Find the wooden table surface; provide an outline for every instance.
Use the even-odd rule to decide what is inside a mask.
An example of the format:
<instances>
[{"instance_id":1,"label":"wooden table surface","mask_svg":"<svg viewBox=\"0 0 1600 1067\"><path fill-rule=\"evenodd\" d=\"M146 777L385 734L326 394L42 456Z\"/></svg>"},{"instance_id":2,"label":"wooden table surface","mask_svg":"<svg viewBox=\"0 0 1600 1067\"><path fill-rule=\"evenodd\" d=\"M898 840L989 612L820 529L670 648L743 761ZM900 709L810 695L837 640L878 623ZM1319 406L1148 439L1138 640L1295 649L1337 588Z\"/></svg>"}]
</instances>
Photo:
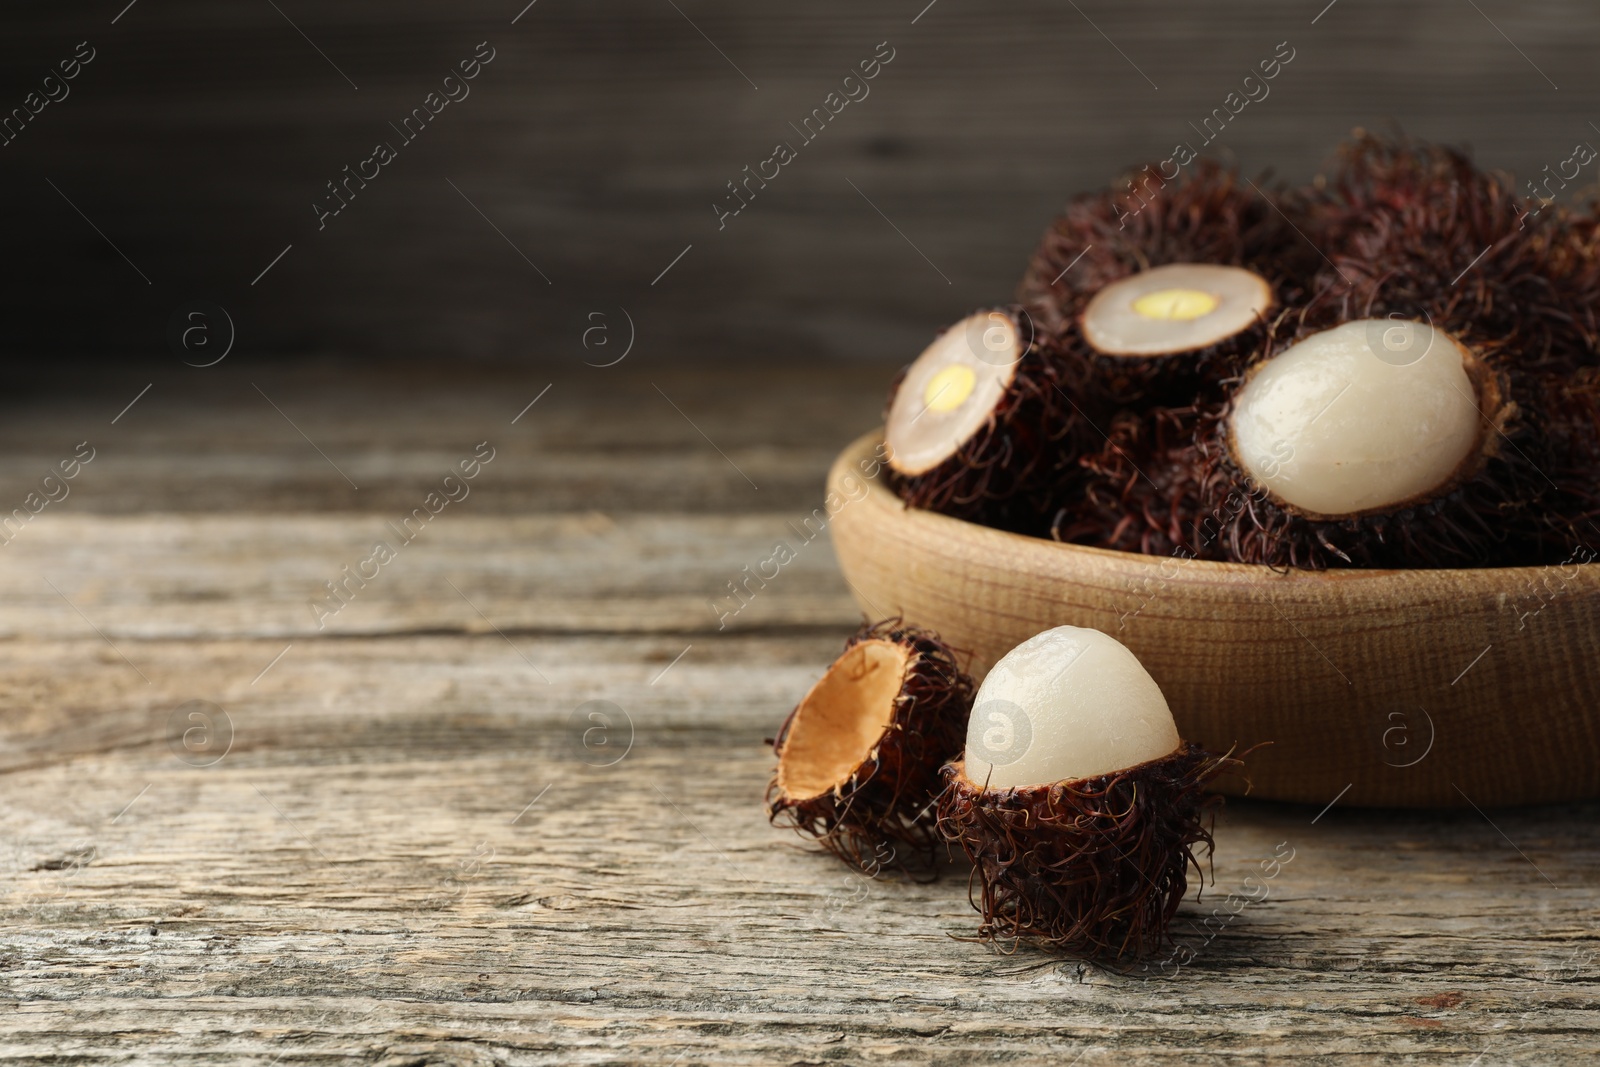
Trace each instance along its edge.
<instances>
[{"instance_id":1,"label":"wooden table surface","mask_svg":"<svg viewBox=\"0 0 1600 1067\"><path fill-rule=\"evenodd\" d=\"M1259 1062L1489 1064L1592 1063L1600 1054L1597 805L1419 814L1231 801L1217 826L1215 885L1180 911L1181 962L1124 974L1025 949L1008 956L960 939L976 927L959 866L930 886L855 875L767 824L760 802L772 759L763 741L834 654L858 616L824 538L813 542L723 631L709 601L814 508L830 455L874 420L887 375L881 367L789 365L710 371L638 358L605 371L235 362L151 381L110 371L10 379L0 420L0 510L20 506L48 469L88 440L95 458L0 550L0 909L0 1054L19 1062L189 1063L206 1054L245 1064L748 1064ZM332 615L311 608L407 516L486 440L495 458Z\"/></svg>"}]
</instances>

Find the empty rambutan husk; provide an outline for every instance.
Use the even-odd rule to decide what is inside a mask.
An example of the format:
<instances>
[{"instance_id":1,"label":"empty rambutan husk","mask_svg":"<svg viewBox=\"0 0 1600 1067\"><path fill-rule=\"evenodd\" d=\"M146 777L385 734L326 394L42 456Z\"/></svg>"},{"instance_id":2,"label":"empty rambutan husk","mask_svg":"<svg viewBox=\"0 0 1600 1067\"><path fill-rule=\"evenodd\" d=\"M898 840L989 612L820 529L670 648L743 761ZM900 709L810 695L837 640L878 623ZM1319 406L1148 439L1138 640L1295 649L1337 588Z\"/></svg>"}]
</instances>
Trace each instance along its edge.
<instances>
[{"instance_id":1,"label":"empty rambutan husk","mask_svg":"<svg viewBox=\"0 0 1600 1067\"><path fill-rule=\"evenodd\" d=\"M1199 431L1187 465L1198 471L1201 514L1221 517L1216 534L1223 556L1230 561L1316 569L1332 566L1419 568L1498 565L1538 562L1537 516L1549 484L1528 453L1535 434L1511 389L1511 378L1447 332L1418 323L1395 324L1394 320L1355 320L1325 331L1308 328L1284 352L1254 365L1228 407ZM1427 475L1426 487L1364 506L1332 507L1309 503L1303 488L1287 495L1274 469L1297 458L1297 448L1287 435L1271 446L1240 441L1241 409L1250 403L1252 382L1304 343L1330 344L1334 334L1370 336L1404 328L1428 339L1425 353L1456 358L1467 385L1445 394L1457 414L1456 450L1439 452L1430 462L1450 464ZM1346 484L1329 495L1351 497L1351 485L1365 492L1356 458L1324 455L1320 461L1327 476ZM1366 432L1344 430L1349 446L1365 446L1371 433L1383 427L1369 420ZM1386 457L1381 462L1399 471L1402 460ZM1338 398L1309 421L1314 423Z\"/></svg>"},{"instance_id":2,"label":"empty rambutan husk","mask_svg":"<svg viewBox=\"0 0 1600 1067\"><path fill-rule=\"evenodd\" d=\"M1276 205L1219 163L1201 160L1188 172L1163 181L1158 169L1149 165L1137 173L1149 202L1120 193L1087 195L1074 200L1045 233L1019 285L1019 299L1056 343L1067 347L1075 335L1087 353L1083 394L1120 406L1187 403L1239 372L1259 346L1261 329L1277 308L1297 303L1315 268L1316 253L1296 230L1291 217L1299 213L1297 196L1275 187Z\"/></svg>"},{"instance_id":3,"label":"empty rambutan husk","mask_svg":"<svg viewBox=\"0 0 1600 1067\"><path fill-rule=\"evenodd\" d=\"M898 376L891 390L885 420L890 485L908 505L1019 532L1042 533L1043 522L1033 495L1055 482L1094 441L1093 420L1076 395L1077 368L1070 354L1044 345L1028 314L1018 307L977 312L946 330Z\"/></svg>"},{"instance_id":4,"label":"empty rambutan husk","mask_svg":"<svg viewBox=\"0 0 1600 1067\"><path fill-rule=\"evenodd\" d=\"M1201 874L1194 847L1210 852L1213 838L1201 818L1219 800L1204 793L1207 783L1241 763L1181 740L1161 690L1129 649L1101 631L1063 625L1036 635L1007 653L992 669L975 699L962 756L942 769L947 785L939 800L939 829L974 862L968 896L981 916L977 937L1014 949L1021 940L1094 958L1134 958L1158 950L1188 885L1189 868Z\"/></svg>"},{"instance_id":5,"label":"empty rambutan husk","mask_svg":"<svg viewBox=\"0 0 1600 1067\"><path fill-rule=\"evenodd\" d=\"M1024 941L1092 958L1137 958L1158 950L1168 941L1167 930L1187 890L1189 868L1204 876L1194 852L1198 845L1209 858L1214 842L1202 819L1221 799L1204 792L1209 782L1243 764L1186 742L1168 756L1110 774L1019 789L990 790L966 777L964 760L944 767L948 785L939 802L940 829L960 844L973 864L974 905L982 916L978 938L1014 947Z\"/></svg>"},{"instance_id":6,"label":"empty rambutan husk","mask_svg":"<svg viewBox=\"0 0 1600 1067\"><path fill-rule=\"evenodd\" d=\"M938 834L931 806L940 789L939 766L960 751L974 687L971 678L960 669L954 652L934 634L894 619L864 626L847 641L844 652L788 716L772 745L779 761L765 797L771 821L787 823L851 865L875 873L878 868L927 869L935 862Z\"/></svg>"}]
</instances>

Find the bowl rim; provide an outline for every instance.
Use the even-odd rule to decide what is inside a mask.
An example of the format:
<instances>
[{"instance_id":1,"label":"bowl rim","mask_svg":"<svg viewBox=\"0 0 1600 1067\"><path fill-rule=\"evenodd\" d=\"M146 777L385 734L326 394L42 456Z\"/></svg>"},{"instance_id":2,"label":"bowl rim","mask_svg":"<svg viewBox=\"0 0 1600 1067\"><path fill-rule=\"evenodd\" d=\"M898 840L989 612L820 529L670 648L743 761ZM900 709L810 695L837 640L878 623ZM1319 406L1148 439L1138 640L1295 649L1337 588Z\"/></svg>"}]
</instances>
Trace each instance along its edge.
<instances>
[{"instance_id":1,"label":"bowl rim","mask_svg":"<svg viewBox=\"0 0 1600 1067\"><path fill-rule=\"evenodd\" d=\"M1031 552L1052 551L1068 557L1095 558L1133 570L1159 571L1176 561L1190 577L1204 583L1232 584L1242 580L1257 584L1265 577L1329 581L1356 581L1413 585L1430 577L1501 590L1555 570L1576 569L1585 581L1600 591L1600 560L1588 563L1565 562L1505 567L1436 568L1365 568L1345 567L1316 570L1296 568L1277 569L1269 565L1205 560L1190 557L1137 553L1062 542L1008 531L906 505L890 488L882 475L888 465L880 463L880 471L870 477L863 474L863 460L881 459L878 451L884 440L884 427L880 426L851 441L835 458L827 477L827 490L836 492L846 473L857 475L868 486L862 501L901 510L904 520L931 528L960 529L965 539L990 540L997 548L1008 545ZM1160 574L1161 580L1172 581L1172 575ZM1570 582L1579 580L1577 575L1563 580Z\"/></svg>"}]
</instances>

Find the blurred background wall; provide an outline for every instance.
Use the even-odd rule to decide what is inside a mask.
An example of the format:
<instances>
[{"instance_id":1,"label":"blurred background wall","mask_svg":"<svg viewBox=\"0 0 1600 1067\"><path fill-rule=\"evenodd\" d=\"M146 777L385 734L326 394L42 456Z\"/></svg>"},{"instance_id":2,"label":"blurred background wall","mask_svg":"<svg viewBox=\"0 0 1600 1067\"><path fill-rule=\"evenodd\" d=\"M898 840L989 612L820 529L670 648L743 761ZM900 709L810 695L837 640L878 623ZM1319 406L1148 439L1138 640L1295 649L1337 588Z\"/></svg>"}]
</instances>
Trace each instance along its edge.
<instances>
[{"instance_id":1,"label":"blurred background wall","mask_svg":"<svg viewBox=\"0 0 1600 1067\"><path fill-rule=\"evenodd\" d=\"M1248 0L1237 2L1067 0L736 3L731 0L460 0L456 2L321 0L103 0L8 7L1 44L0 108L10 117L0 158L5 220L4 342L10 358L173 362L167 331L176 311L199 299L227 309L243 356L336 352L348 358L481 357L523 361L602 361L583 331L628 309L640 355L657 358L905 360L941 325L975 305L1007 299L1038 231L1070 194L1103 186L1125 165L1168 157L1180 140L1258 173L1305 181L1349 128L1399 123L1409 133L1471 145L1482 162L1530 176L1569 157L1576 141L1600 142L1599 5L1498 0ZM1294 58L1203 148L1202 120L1285 47ZM737 214L721 217L747 167L779 171ZM322 216L347 166L371 176L336 215ZM462 61L493 54L470 81L445 82ZM829 122L808 142L801 120L821 107ZM429 107L426 126L408 143L403 118ZM787 163L766 164L779 141L795 149ZM859 64L891 54L867 83ZM828 93L857 95L833 114ZM395 158L368 164L380 142Z\"/></svg>"}]
</instances>

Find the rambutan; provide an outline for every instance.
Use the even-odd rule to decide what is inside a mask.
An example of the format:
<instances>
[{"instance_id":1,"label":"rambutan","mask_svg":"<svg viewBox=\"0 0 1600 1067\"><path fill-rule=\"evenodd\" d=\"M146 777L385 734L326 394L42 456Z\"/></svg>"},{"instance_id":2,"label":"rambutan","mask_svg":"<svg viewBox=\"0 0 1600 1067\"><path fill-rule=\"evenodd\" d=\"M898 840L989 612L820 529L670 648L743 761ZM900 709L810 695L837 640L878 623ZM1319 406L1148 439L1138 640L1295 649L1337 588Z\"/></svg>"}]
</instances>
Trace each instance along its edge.
<instances>
[{"instance_id":1,"label":"rambutan","mask_svg":"<svg viewBox=\"0 0 1600 1067\"><path fill-rule=\"evenodd\" d=\"M1464 151L1402 138L1384 139L1359 130L1339 152L1333 176L1320 179L1308 209L1310 233L1327 255L1314 288L1342 294L1342 318L1388 318L1424 321L1447 331L1494 366L1527 371L1564 370L1600 363L1595 354L1600 338L1600 238L1594 220L1548 204L1537 210L1517 194L1510 176L1478 169Z\"/></svg>"},{"instance_id":2,"label":"rambutan","mask_svg":"<svg viewBox=\"0 0 1600 1067\"><path fill-rule=\"evenodd\" d=\"M879 866L926 867L934 860L938 835L930 810L941 787L939 766L958 753L973 695L973 681L958 666L955 652L932 633L894 620L865 625L847 641L845 649L785 720L772 746L779 762L765 796L770 820L789 824L853 866L875 872Z\"/></svg>"},{"instance_id":3,"label":"rambutan","mask_svg":"<svg viewBox=\"0 0 1600 1067\"><path fill-rule=\"evenodd\" d=\"M1161 690L1129 650L1103 632L1066 626L1035 635L999 660L981 687L969 722L965 755L943 768L949 786L940 798L939 827L946 837L959 843L974 865L970 896L981 917L977 938L1013 947L1023 941L1095 958L1137 957L1157 950L1168 941L1168 928L1187 890L1189 869L1203 875L1194 853L1197 845L1209 856L1213 842L1202 816L1220 800L1203 792L1209 781L1241 764L1180 740Z\"/></svg>"},{"instance_id":4,"label":"rambutan","mask_svg":"<svg viewBox=\"0 0 1600 1067\"><path fill-rule=\"evenodd\" d=\"M1040 532L1041 520L1033 495L1056 482L1094 440L1090 419L1078 399L1071 356L1043 344L1029 315L1018 307L978 311L946 330L895 379L885 416L890 484L907 505L1022 532Z\"/></svg>"},{"instance_id":5,"label":"rambutan","mask_svg":"<svg viewBox=\"0 0 1600 1067\"><path fill-rule=\"evenodd\" d=\"M1521 535L1543 492L1538 473L1517 445L1529 432L1517 405L1507 394L1507 379L1452 335L1421 323L1358 319L1326 330L1309 331L1274 357L1254 365L1226 411L1196 443L1202 506L1215 512L1224 498L1242 499L1242 506L1230 509L1219 537L1228 560L1282 566L1436 567L1490 565L1520 558L1529 550Z\"/></svg>"},{"instance_id":6,"label":"rambutan","mask_svg":"<svg viewBox=\"0 0 1600 1067\"><path fill-rule=\"evenodd\" d=\"M1600 367L1583 367L1572 373L1550 373L1522 376L1523 389L1531 395L1530 408L1541 413L1542 421L1533 449L1538 456L1536 478L1542 479L1547 489L1536 512L1530 517L1533 528L1531 535L1539 547L1539 555L1528 562L1590 562L1600 556Z\"/></svg>"},{"instance_id":7,"label":"rambutan","mask_svg":"<svg viewBox=\"0 0 1600 1067\"><path fill-rule=\"evenodd\" d=\"M1404 139L1383 139L1360 132L1340 151L1337 170L1308 197L1308 228L1328 259L1317 275L1311 300L1286 351L1251 367L1228 412L1197 435L1203 504L1243 496L1224 534L1227 559L1281 566L1438 567L1539 564L1562 558L1593 513L1595 474L1583 464L1600 449L1584 367L1594 367L1600 273L1594 227L1548 205L1534 221L1507 176L1481 171L1461 151Z\"/></svg>"},{"instance_id":8,"label":"rambutan","mask_svg":"<svg viewBox=\"0 0 1600 1067\"><path fill-rule=\"evenodd\" d=\"M1207 417L1200 407L1192 404L1186 407L1165 407L1146 412L1122 411L1110 421L1102 447L1080 458L1080 471L1068 494L1058 498L1051 519L1050 535L1055 540L1115 550L1153 555L1192 554L1191 525L1200 508L1200 486L1193 460L1195 434Z\"/></svg>"},{"instance_id":9,"label":"rambutan","mask_svg":"<svg viewBox=\"0 0 1600 1067\"><path fill-rule=\"evenodd\" d=\"M1238 372L1259 347L1261 329L1277 308L1297 301L1313 270L1314 251L1297 231L1291 216L1299 212L1297 197L1276 188L1281 206L1216 162L1201 160L1188 173L1165 181L1144 167L1145 188L1136 209L1121 194L1080 196L1047 230L1019 286L1019 298L1052 338L1080 337L1087 354L1083 395L1119 406L1184 405Z\"/></svg>"}]
</instances>

